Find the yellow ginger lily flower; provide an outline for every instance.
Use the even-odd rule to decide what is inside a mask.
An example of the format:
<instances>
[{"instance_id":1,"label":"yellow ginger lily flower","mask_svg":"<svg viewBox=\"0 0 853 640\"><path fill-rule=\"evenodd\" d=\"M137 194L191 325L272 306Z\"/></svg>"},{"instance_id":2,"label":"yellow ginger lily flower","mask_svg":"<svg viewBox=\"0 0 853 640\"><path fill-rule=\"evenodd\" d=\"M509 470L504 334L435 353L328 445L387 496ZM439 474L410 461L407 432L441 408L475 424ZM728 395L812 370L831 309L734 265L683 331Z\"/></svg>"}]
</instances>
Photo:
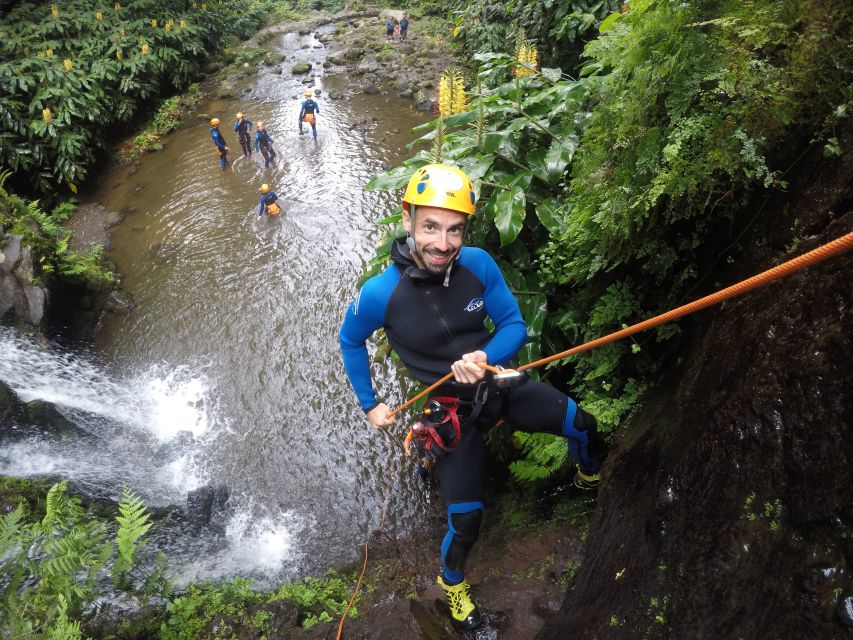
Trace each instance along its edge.
<instances>
[{"instance_id":1,"label":"yellow ginger lily flower","mask_svg":"<svg viewBox=\"0 0 853 640\"><path fill-rule=\"evenodd\" d=\"M158 26L158 23L156 19L152 19L151 21L151 25L154 29L155 28Z\"/></svg>"},{"instance_id":2,"label":"yellow ginger lily flower","mask_svg":"<svg viewBox=\"0 0 853 640\"><path fill-rule=\"evenodd\" d=\"M70 72L72 70L73 66L71 59L66 58L63 62L63 65L66 71Z\"/></svg>"},{"instance_id":3,"label":"yellow ginger lily flower","mask_svg":"<svg viewBox=\"0 0 853 640\"><path fill-rule=\"evenodd\" d=\"M51 7L51 12L52 16L55 20L59 18L59 9L57 4L52 4Z\"/></svg>"},{"instance_id":4,"label":"yellow ginger lily flower","mask_svg":"<svg viewBox=\"0 0 853 640\"><path fill-rule=\"evenodd\" d=\"M455 115L461 113L465 110L466 102L466 95L464 85L464 79L461 70L451 67L443 73L439 82L439 101L438 99L440 113L444 116Z\"/></svg>"},{"instance_id":5,"label":"yellow ginger lily flower","mask_svg":"<svg viewBox=\"0 0 853 640\"><path fill-rule=\"evenodd\" d=\"M44 108L42 111L42 117L43 121L45 124L49 124L52 122L53 118L51 111L49 108Z\"/></svg>"},{"instance_id":6,"label":"yellow ginger lily flower","mask_svg":"<svg viewBox=\"0 0 853 640\"><path fill-rule=\"evenodd\" d=\"M539 58L538 51L534 45L525 41L518 48L516 56L519 66L514 67L513 74L517 77L521 77L534 74L538 70Z\"/></svg>"},{"instance_id":7,"label":"yellow ginger lily flower","mask_svg":"<svg viewBox=\"0 0 853 640\"><path fill-rule=\"evenodd\" d=\"M97 21L102 21L103 17L103 16L102 12L98 11L95 16Z\"/></svg>"},{"instance_id":8,"label":"yellow ginger lily flower","mask_svg":"<svg viewBox=\"0 0 853 640\"><path fill-rule=\"evenodd\" d=\"M147 56L150 52L150 48L148 44L147 43L143 43L141 47L142 54Z\"/></svg>"},{"instance_id":9,"label":"yellow ginger lily flower","mask_svg":"<svg viewBox=\"0 0 853 640\"><path fill-rule=\"evenodd\" d=\"M116 51L116 57L118 61L122 61L123 59L123 53L120 49Z\"/></svg>"}]
</instances>

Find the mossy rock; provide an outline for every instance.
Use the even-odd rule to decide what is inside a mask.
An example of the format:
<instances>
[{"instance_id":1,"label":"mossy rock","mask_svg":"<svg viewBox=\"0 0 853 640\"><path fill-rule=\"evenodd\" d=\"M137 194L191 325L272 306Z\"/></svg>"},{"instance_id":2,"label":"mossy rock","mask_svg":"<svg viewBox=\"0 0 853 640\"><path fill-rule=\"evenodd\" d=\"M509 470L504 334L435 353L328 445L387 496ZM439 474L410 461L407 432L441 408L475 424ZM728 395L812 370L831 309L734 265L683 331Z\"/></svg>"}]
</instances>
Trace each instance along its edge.
<instances>
[{"instance_id":1,"label":"mossy rock","mask_svg":"<svg viewBox=\"0 0 853 640\"><path fill-rule=\"evenodd\" d=\"M312 63L305 61L300 61L291 67L291 73L295 75L299 75L307 73L312 70Z\"/></svg>"},{"instance_id":2,"label":"mossy rock","mask_svg":"<svg viewBox=\"0 0 853 640\"><path fill-rule=\"evenodd\" d=\"M233 98L237 97L236 92L229 79L224 79L220 84L217 90L217 97L222 98Z\"/></svg>"}]
</instances>

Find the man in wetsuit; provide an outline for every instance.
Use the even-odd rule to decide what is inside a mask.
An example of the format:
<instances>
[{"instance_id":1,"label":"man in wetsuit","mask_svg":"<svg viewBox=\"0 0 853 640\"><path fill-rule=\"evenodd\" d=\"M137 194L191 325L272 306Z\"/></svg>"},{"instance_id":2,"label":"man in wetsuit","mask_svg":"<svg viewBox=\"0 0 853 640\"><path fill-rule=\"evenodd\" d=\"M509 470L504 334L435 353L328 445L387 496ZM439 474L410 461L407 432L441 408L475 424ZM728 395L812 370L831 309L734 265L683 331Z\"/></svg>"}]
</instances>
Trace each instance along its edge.
<instances>
[{"instance_id":1,"label":"man in wetsuit","mask_svg":"<svg viewBox=\"0 0 853 640\"><path fill-rule=\"evenodd\" d=\"M220 165L223 171L225 171L227 166L227 153L229 149L219 128L220 124L220 120L217 118L212 118L210 122L211 127L210 132L211 137L219 152L220 158Z\"/></svg>"},{"instance_id":2,"label":"man in wetsuit","mask_svg":"<svg viewBox=\"0 0 853 640\"><path fill-rule=\"evenodd\" d=\"M278 197L277 193L271 190L269 184L263 183L259 190L261 194L259 200L259 209L256 218L259 220L264 213L271 217L280 215L281 211L280 207L277 203Z\"/></svg>"},{"instance_id":3,"label":"man in wetsuit","mask_svg":"<svg viewBox=\"0 0 853 640\"><path fill-rule=\"evenodd\" d=\"M316 114L319 113L319 105L312 98L312 93L310 90L306 90L304 94L305 99L301 102L301 108L299 116L299 130L300 136L303 132L302 122L308 122L312 129L314 141L317 139L316 120Z\"/></svg>"},{"instance_id":4,"label":"man in wetsuit","mask_svg":"<svg viewBox=\"0 0 853 640\"><path fill-rule=\"evenodd\" d=\"M251 144L250 131L253 125L252 121L244 117L243 113L237 113L234 127L234 131L238 134L238 138L243 151L243 156L251 156L252 151Z\"/></svg>"},{"instance_id":5,"label":"man in wetsuit","mask_svg":"<svg viewBox=\"0 0 853 640\"><path fill-rule=\"evenodd\" d=\"M483 475L486 453L482 434L503 417L513 428L529 432L546 432L567 438L571 455L577 466L574 482L579 488L593 488L599 483L599 460L590 448L598 443L597 422L568 396L549 385L519 375L514 386L499 387L491 374L486 374L478 364L505 365L527 340L526 327L517 304L493 258L482 249L463 246L463 235L469 217L476 212L472 181L457 168L432 163L417 170L409 182L403 200L403 225L409 237L396 239L391 250L392 265L365 283L346 314L339 337L346 372L372 427L383 428L392 423L389 406L375 398L365 340L382 326L389 342L410 373L427 386L451 371L455 378L431 393L430 398L441 398L442 411L456 413L446 399L462 401L458 413L461 424L459 444L435 463L443 498L447 505L448 529L441 548L442 571L437 580L447 595L454 625L465 631L481 625L480 613L471 599L464 571L465 560L478 537L483 508ZM483 322L489 317L496 328L491 334Z\"/></svg>"},{"instance_id":6,"label":"man in wetsuit","mask_svg":"<svg viewBox=\"0 0 853 640\"><path fill-rule=\"evenodd\" d=\"M263 122L259 121L257 125L255 141L255 149L261 153L265 160L265 168L267 168L272 160L274 160L277 154L272 148L273 140L267 133Z\"/></svg>"}]
</instances>

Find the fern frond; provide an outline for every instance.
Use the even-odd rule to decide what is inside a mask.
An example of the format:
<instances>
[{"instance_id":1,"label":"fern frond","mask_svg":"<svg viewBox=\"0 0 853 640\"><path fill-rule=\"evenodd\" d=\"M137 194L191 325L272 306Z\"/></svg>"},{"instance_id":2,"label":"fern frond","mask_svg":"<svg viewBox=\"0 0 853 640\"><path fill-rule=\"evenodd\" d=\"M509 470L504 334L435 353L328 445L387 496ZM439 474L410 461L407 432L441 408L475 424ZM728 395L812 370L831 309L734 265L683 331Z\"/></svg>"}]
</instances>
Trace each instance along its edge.
<instances>
[{"instance_id":1,"label":"fern frond","mask_svg":"<svg viewBox=\"0 0 853 640\"><path fill-rule=\"evenodd\" d=\"M140 497L126 486L123 491L123 497L119 507L119 515L115 518L119 525L116 537L116 544L118 556L114 572L119 574L128 570L133 566L136 551L144 546L144 542L140 542L141 538L147 533L152 524L149 520L150 516Z\"/></svg>"}]
</instances>

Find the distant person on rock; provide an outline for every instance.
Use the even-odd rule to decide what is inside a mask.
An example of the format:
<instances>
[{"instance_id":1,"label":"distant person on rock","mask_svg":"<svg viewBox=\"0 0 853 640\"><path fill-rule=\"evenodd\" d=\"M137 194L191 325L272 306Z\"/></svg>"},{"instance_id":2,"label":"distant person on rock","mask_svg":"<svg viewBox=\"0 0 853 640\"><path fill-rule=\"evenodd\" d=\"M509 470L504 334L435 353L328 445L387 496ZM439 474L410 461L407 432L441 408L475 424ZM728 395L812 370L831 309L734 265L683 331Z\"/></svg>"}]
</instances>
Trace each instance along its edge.
<instances>
[{"instance_id":1,"label":"distant person on rock","mask_svg":"<svg viewBox=\"0 0 853 640\"><path fill-rule=\"evenodd\" d=\"M261 216L265 214L270 217L278 216L281 212L280 206L277 203L278 196L275 192L270 190L269 184L264 183L259 190L261 192L260 199L260 207L256 219L260 220Z\"/></svg>"},{"instance_id":2,"label":"distant person on rock","mask_svg":"<svg viewBox=\"0 0 853 640\"><path fill-rule=\"evenodd\" d=\"M253 123L248 119L244 117L243 113L237 113L234 125L234 130L238 135L239 141L243 151L243 155L250 157L252 152L250 133Z\"/></svg>"},{"instance_id":3,"label":"distant person on rock","mask_svg":"<svg viewBox=\"0 0 853 640\"><path fill-rule=\"evenodd\" d=\"M267 133L263 122L259 121L257 125L255 140L255 149L261 153L265 160L265 168L269 167L270 162L274 160L277 154L272 148L273 140Z\"/></svg>"},{"instance_id":4,"label":"distant person on rock","mask_svg":"<svg viewBox=\"0 0 853 640\"><path fill-rule=\"evenodd\" d=\"M393 17L389 17L386 21L386 41L391 41L393 38L395 26L395 21Z\"/></svg>"},{"instance_id":5,"label":"distant person on rock","mask_svg":"<svg viewBox=\"0 0 853 640\"><path fill-rule=\"evenodd\" d=\"M303 121L311 125L314 140L317 140L316 120L316 116L319 112L319 105L312 98L312 91L306 90L304 94L305 99L302 102L299 117L299 134L303 135Z\"/></svg>"},{"instance_id":6,"label":"distant person on rock","mask_svg":"<svg viewBox=\"0 0 853 640\"><path fill-rule=\"evenodd\" d=\"M229 149L219 128L220 124L220 120L217 118L212 118L210 122L211 127L210 132L211 137L218 150L220 158L220 165L223 171L225 171L227 167L227 153Z\"/></svg>"},{"instance_id":7,"label":"distant person on rock","mask_svg":"<svg viewBox=\"0 0 853 640\"><path fill-rule=\"evenodd\" d=\"M407 37L407 32L409 25L409 21L405 13L403 16L399 24L399 34L401 42L406 41Z\"/></svg>"},{"instance_id":8,"label":"distant person on rock","mask_svg":"<svg viewBox=\"0 0 853 640\"><path fill-rule=\"evenodd\" d=\"M441 571L437 579L447 597L454 626L465 631L476 629L483 622L465 577L465 561L478 538L483 511L486 457L484 434L503 418L515 429L530 433L547 433L564 438L575 466L572 483L579 489L594 489L600 482L597 448L603 444L598 435L596 419L577 405L576 401L555 387L529 378L525 373L512 371L494 373L495 365L507 365L527 340L527 330L516 299L494 259L481 248L463 246L464 231L476 212L474 186L468 176L455 167L431 163L416 170L404 192L402 221L406 236L394 239L390 253L391 264L366 282L347 311L339 335L344 368L371 427L382 430L395 422L389 407L377 397L372 382L372 363L365 341L380 328L410 374L424 385L433 385L449 372L454 376L428 394L420 420L412 426L404 442L407 453L417 458L422 468L434 468L447 509L448 530L440 549Z\"/></svg>"}]
</instances>

